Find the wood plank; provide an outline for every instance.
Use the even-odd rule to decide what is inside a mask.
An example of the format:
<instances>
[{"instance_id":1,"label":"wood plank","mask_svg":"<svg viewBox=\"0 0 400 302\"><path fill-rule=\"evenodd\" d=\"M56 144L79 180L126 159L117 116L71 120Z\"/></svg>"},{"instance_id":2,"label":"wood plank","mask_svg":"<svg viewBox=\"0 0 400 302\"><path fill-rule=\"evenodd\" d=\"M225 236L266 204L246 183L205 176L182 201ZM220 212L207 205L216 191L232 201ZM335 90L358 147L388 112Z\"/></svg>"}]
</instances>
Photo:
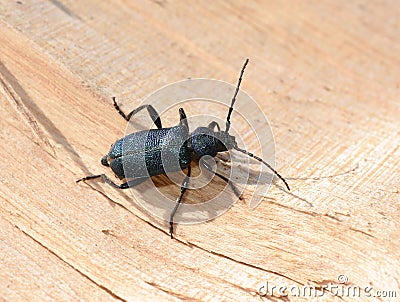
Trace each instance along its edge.
<instances>
[{"instance_id":1,"label":"wood plank","mask_svg":"<svg viewBox=\"0 0 400 302\"><path fill-rule=\"evenodd\" d=\"M1 1L0 71L1 133L3 152L0 177L3 273L0 283L0 296L12 302L40 297L55 300L183 300L253 300L260 297L258 291L262 285L313 285L319 288L330 283L339 284L338 275L347 275L350 285L390 291L398 290L400 283L399 257L400 213L399 161L400 79L399 59L400 43L399 8L394 1L359 3L320 1L270 3L258 1L242 2L196 2L191 4L156 1L72 1ZM102 172L112 175L99 161L112 143L124 134L126 125L112 107L111 96L117 96L125 112L138 105L148 94L169 83L190 77L214 78L234 83L245 57L250 58L242 88L254 98L270 121L276 142L277 169L286 177L292 188L291 194L282 190L278 181L274 183L261 205L253 212L248 209L251 187L244 192L245 200L237 203L225 214L206 223L175 228L177 240L169 240L167 223L148 215L133 197L130 192L119 192L95 180L88 186L74 183L81 176ZM188 192L186 203L205 200L223 184L216 182L204 189ZM235 117L235 127L241 130L247 148L257 151L257 145L248 126ZM180 189L162 177L155 179L156 185L176 197ZM207 109L224 118L226 110L207 106L207 108L185 108L189 116ZM179 120L176 111L162 115L164 125L174 125ZM330 302L337 298L331 288L320 298ZM285 296L275 293L270 299L286 300ZM291 300L303 300L292 295Z\"/></svg>"}]
</instances>

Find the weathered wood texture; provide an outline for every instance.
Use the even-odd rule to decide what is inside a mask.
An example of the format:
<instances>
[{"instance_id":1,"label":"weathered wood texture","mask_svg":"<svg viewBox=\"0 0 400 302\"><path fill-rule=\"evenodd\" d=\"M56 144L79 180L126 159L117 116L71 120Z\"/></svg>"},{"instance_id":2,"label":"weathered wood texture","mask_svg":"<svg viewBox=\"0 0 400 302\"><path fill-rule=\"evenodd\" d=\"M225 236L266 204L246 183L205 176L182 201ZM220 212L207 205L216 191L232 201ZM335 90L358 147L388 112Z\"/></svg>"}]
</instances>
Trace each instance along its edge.
<instances>
[{"instance_id":1,"label":"weathered wood texture","mask_svg":"<svg viewBox=\"0 0 400 302\"><path fill-rule=\"evenodd\" d=\"M371 286L375 290L397 290L399 300L400 276L400 164L400 7L396 1L237 1L233 3L214 1L179 2L165 1L27 1L1 0L0 5L0 102L2 160L0 164L0 298L9 301L53 300L57 301L164 300L261 300L258 289L263 285L313 285L319 288L331 282L338 284L337 275L347 275L349 286ZM256 100L270 120L276 141L277 169L285 175L292 187L291 195L274 185L256 211L249 211L245 201L238 203L222 216L207 223L176 227L177 240L169 239L167 223L147 216L134 201L130 192L117 192L101 182L75 185L75 179L97 172L110 172L98 162L114 141L123 135L126 124L114 111L109 98L114 95L120 99L125 111L136 106L151 92L166 84L189 77L217 78L235 84L239 68L247 56L251 59L242 87ZM353 300L347 296L334 297L335 289L325 289L322 301ZM303 300L292 295L285 297L276 292L263 298L276 301ZM164 121L165 125L175 125L179 117L175 114ZM187 199L201 199L202 193L190 191ZM170 185L171 192L176 195L178 188ZM223 117L227 112L222 109L216 113ZM252 137L246 140L251 149Z\"/></svg>"}]
</instances>

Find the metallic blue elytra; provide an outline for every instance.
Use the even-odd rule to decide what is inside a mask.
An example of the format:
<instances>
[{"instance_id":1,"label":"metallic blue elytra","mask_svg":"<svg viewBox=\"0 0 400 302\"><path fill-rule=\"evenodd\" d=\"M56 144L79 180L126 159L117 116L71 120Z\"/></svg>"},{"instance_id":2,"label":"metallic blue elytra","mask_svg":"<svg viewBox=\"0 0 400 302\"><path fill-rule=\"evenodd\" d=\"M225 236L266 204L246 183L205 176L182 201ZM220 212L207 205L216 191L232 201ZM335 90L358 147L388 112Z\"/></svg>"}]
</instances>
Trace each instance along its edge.
<instances>
[{"instance_id":1,"label":"metallic blue elytra","mask_svg":"<svg viewBox=\"0 0 400 302\"><path fill-rule=\"evenodd\" d=\"M141 178L179 171L188 167L191 162L191 151L188 145L188 139L189 135L187 127L180 125L175 127L145 130L130 134L118 140L111 148L109 152L106 156L106 166L110 166L112 170L120 179L127 178ZM104 165L104 157L102 162Z\"/></svg>"}]
</instances>

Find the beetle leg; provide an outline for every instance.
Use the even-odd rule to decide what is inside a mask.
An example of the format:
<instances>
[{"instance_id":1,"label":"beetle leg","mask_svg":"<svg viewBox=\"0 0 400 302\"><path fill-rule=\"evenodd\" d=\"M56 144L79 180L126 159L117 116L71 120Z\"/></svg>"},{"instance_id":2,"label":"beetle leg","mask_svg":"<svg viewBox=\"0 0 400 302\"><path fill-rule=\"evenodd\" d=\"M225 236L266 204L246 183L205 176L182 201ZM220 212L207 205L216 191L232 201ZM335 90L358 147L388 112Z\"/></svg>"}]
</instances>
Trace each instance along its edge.
<instances>
[{"instance_id":1,"label":"beetle leg","mask_svg":"<svg viewBox=\"0 0 400 302\"><path fill-rule=\"evenodd\" d=\"M217 172L214 172L210 166L204 161L201 158L200 160L201 164L209 171L217 176L223 180L228 184L229 184L232 190L237 197L241 200L243 199L239 191L233 183L232 181L231 181L226 177L222 175Z\"/></svg>"},{"instance_id":2,"label":"beetle leg","mask_svg":"<svg viewBox=\"0 0 400 302\"><path fill-rule=\"evenodd\" d=\"M91 176L87 176L83 178L77 180L76 183L81 182L79 181L84 181L88 180L102 177L102 175L89 175Z\"/></svg>"},{"instance_id":3,"label":"beetle leg","mask_svg":"<svg viewBox=\"0 0 400 302\"><path fill-rule=\"evenodd\" d=\"M125 120L129 122L130 118L134 115L136 114L143 109L146 108L152 120L159 130L163 127L162 126L161 120L159 115L152 105L142 105L130 112L129 114L125 115L125 113L121 110L116 102L115 97L112 97L113 102L115 108L118 112Z\"/></svg>"},{"instance_id":4,"label":"beetle leg","mask_svg":"<svg viewBox=\"0 0 400 302\"><path fill-rule=\"evenodd\" d=\"M219 133L221 130L219 125L216 121L212 121L208 126L208 128L214 131L214 128L217 127Z\"/></svg>"},{"instance_id":5,"label":"beetle leg","mask_svg":"<svg viewBox=\"0 0 400 302\"><path fill-rule=\"evenodd\" d=\"M177 200L176 204L172 212L171 212L169 224L170 224L170 234L172 240L173 238L173 219L176 212L180 204L184 194L186 191L190 179L191 169L190 165L189 164L187 174L181 186L181 193Z\"/></svg>"},{"instance_id":6,"label":"beetle leg","mask_svg":"<svg viewBox=\"0 0 400 302\"><path fill-rule=\"evenodd\" d=\"M187 118L183 108L179 108L180 120L180 125L183 125L187 127L187 128L189 132L189 128Z\"/></svg>"},{"instance_id":7,"label":"beetle leg","mask_svg":"<svg viewBox=\"0 0 400 302\"><path fill-rule=\"evenodd\" d=\"M127 189L131 187L133 187L147 180L147 178L140 178L131 180L121 184L122 185L119 185L115 183L111 180L104 174L98 174L100 175L95 175L87 176L76 181L77 183L81 181L84 181L97 178L101 178L108 184L113 187L117 189Z\"/></svg>"}]
</instances>

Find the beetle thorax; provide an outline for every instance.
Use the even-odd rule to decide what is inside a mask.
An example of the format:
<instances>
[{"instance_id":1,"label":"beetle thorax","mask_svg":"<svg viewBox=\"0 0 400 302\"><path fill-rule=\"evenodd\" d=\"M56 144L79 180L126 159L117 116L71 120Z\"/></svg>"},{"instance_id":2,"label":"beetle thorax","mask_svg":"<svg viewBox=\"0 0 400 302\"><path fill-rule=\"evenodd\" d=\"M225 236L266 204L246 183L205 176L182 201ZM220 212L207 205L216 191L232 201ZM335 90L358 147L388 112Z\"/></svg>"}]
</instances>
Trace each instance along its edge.
<instances>
[{"instance_id":1,"label":"beetle thorax","mask_svg":"<svg viewBox=\"0 0 400 302\"><path fill-rule=\"evenodd\" d=\"M199 127L190 135L190 140L193 151L198 157L208 155L212 157L215 157L217 153L229 150L233 148L236 144L235 137L230 135L223 131L214 132L210 128L206 127Z\"/></svg>"}]
</instances>

